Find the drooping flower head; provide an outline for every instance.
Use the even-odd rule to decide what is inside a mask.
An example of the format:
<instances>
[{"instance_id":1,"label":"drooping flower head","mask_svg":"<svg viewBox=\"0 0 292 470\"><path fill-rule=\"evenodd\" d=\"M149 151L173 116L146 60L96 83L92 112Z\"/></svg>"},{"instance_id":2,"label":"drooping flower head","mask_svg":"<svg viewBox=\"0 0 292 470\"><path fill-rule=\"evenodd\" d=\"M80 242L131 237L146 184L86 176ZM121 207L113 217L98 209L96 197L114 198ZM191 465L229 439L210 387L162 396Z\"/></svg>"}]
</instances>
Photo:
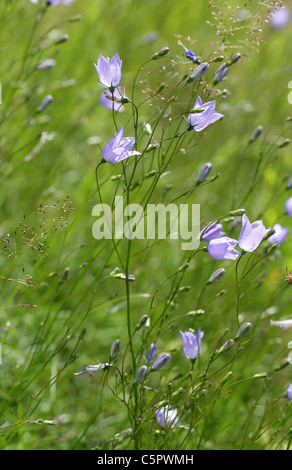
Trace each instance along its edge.
<instances>
[{"instance_id":1,"label":"drooping flower head","mask_svg":"<svg viewBox=\"0 0 292 470\"><path fill-rule=\"evenodd\" d=\"M182 340L184 353L187 359L194 359L198 358L201 346L201 340L204 334L199 328L196 334L195 334L189 331L188 331L184 333L180 330L180 335Z\"/></svg>"},{"instance_id":2,"label":"drooping flower head","mask_svg":"<svg viewBox=\"0 0 292 470\"><path fill-rule=\"evenodd\" d=\"M289 400L292 400L292 384L290 384L287 389L286 391L286 395Z\"/></svg>"},{"instance_id":3,"label":"drooping flower head","mask_svg":"<svg viewBox=\"0 0 292 470\"><path fill-rule=\"evenodd\" d=\"M273 28L279 30L285 28L289 23L291 18L290 17L290 13L289 9L285 6L281 6L283 7L277 8L272 12L272 13L270 17L270 23Z\"/></svg>"},{"instance_id":4,"label":"drooping flower head","mask_svg":"<svg viewBox=\"0 0 292 470\"><path fill-rule=\"evenodd\" d=\"M275 233L268 238L268 241L273 244L274 243L276 243L278 246L282 244L286 239L288 235L288 228L284 227L283 228L280 224L276 224L272 227L275 231Z\"/></svg>"},{"instance_id":5,"label":"drooping flower head","mask_svg":"<svg viewBox=\"0 0 292 470\"><path fill-rule=\"evenodd\" d=\"M167 405L155 411L156 417L159 424L162 430L173 427L174 428L178 426L179 419L178 414L178 410L176 409L172 409Z\"/></svg>"},{"instance_id":6,"label":"drooping flower head","mask_svg":"<svg viewBox=\"0 0 292 470\"><path fill-rule=\"evenodd\" d=\"M108 162L113 164L121 161L134 155L141 155L141 153L133 150L135 143L135 137L128 137L124 138L123 135L124 131L122 126L111 140L106 144L102 150L102 155L104 159Z\"/></svg>"},{"instance_id":7,"label":"drooping flower head","mask_svg":"<svg viewBox=\"0 0 292 470\"><path fill-rule=\"evenodd\" d=\"M288 216L292 217L292 196L286 201L285 206L285 211Z\"/></svg>"},{"instance_id":8,"label":"drooping flower head","mask_svg":"<svg viewBox=\"0 0 292 470\"><path fill-rule=\"evenodd\" d=\"M99 80L103 86L113 92L115 87L119 85L121 78L121 73L122 61L117 53L112 59L106 58L100 55L98 59L97 64L94 65L99 76Z\"/></svg>"},{"instance_id":9,"label":"drooping flower head","mask_svg":"<svg viewBox=\"0 0 292 470\"><path fill-rule=\"evenodd\" d=\"M151 364L154 360L156 353L157 349L157 345L155 343L151 343L147 356L146 361L147 364Z\"/></svg>"},{"instance_id":10,"label":"drooping flower head","mask_svg":"<svg viewBox=\"0 0 292 470\"><path fill-rule=\"evenodd\" d=\"M124 111L124 107L121 101L122 100L121 89L120 87L116 87L113 92L113 94L109 94L106 90L100 96L100 103L103 107L112 110L114 107L114 111L122 112Z\"/></svg>"},{"instance_id":11,"label":"drooping flower head","mask_svg":"<svg viewBox=\"0 0 292 470\"><path fill-rule=\"evenodd\" d=\"M226 237L219 237L221 238L212 239L207 246L207 250L210 256L215 259L222 260L235 260L241 255L235 248L236 243L237 245L237 240Z\"/></svg>"},{"instance_id":12,"label":"drooping flower head","mask_svg":"<svg viewBox=\"0 0 292 470\"><path fill-rule=\"evenodd\" d=\"M255 251L262 241L266 235L271 229L266 229L261 220L256 221L251 224L246 214L243 214L242 219L242 228L239 236L238 243L241 249L246 252L251 252Z\"/></svg>"},{"instance_id":13,"label":"drooping flower head","mask_svg":"<svg viewBox=\"0 0 292 470\"><path fill-rule=\"evenodd\" d=\"M221 231L222 227L222 224L219 224L213 223L201 230L200 235L202 240L205 241L209 241L213 239L222 237L226 234L225 233Z\"/></svg>"},{"instance_id":14,"label":"drooping flower head","mask_svg":"<svg viewBox=\"0 0 292 470\"><path fill-rule=\"evenodd\" d=\"M189 125L190 129L195 130L193 131L199 132L203 130L211 124L215 122L223 117L223 115L215 112L215 107L216 103L215 101L211 101L204 104L199 96L198 96L193 109L195 110L202 107L203 111L201 112L188 114L187 121Z\"/></svg>"}]
</instances>

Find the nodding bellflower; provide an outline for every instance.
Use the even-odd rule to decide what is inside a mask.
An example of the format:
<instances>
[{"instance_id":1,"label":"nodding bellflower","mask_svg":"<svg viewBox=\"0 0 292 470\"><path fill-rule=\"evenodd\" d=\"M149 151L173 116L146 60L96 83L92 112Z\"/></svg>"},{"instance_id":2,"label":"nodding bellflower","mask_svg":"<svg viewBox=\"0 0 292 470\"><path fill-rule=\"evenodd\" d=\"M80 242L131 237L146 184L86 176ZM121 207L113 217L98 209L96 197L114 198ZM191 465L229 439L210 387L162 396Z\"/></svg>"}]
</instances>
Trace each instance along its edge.
<instances>
[{"instance_id":1,"label":"nodding bellflower","mask_svg":"<svg viewBox=\"0 0 292 470\"><path fill-rule=\"evenodd\" d=\"M201 346L201 340L204 334L199 328L196 334L195 334L189 331L188 331L184 333L180 330L180 335L182 340L184 353L187 359L191 359L192 360L198 358Z\"/></svg>"},{"instance_id":2,"label":"nodding bellflower","mask_svg":"<svg viewBox=\"0 0 292 470\"><path fill-rule=\"evenodd\" d=\"M239 236L238 243L241 249L246 252L251 252L255 251L262 241L266 235L271 229L266 229L261 220L256 221L251 224L246 214L243 214L242 219L242 228Z\"/></svg>"},{"instance_id":3,"label":"nodding bellflower","mask_svg":"<svg viewBox=\"0 0 292 470\"><path fill-rule=\"evenodd\" d=\"M225 236L226 237L222 237L210 240L210 241L207 247L207 251L212 258L220 260L235 260L241 255L235 248L236 243L237 245L237 240L229 238Z\"/></svg>"},{"instance_id":4,"label":"nodding bellflower","mask_svg":"<svg viewBox=\"0 0 292 470\"><path fill-rule=\"evenodd\" d=\"M106 91L101 94L100 99L100 103L103 107L111 110L114 109L114 111L122 112L124 111L124 107L122 102L123 98L121 93L121 89L120 87L116 87L113 92L113 94L108 94Z\"/></svg>"},{"instance_id":5,"label":"nodding bellflower","mask_svg":"<svg viewBox=\"0 0 292 470\"><path fill-rule=\"evenodd\" d=\"M97 64L94 65L99 76L100 81L103 86L108 89L113 93L115 88L119 85L121 78L121 73L122 61L117 53L115 55L112 59L106 58L100 55L98 59Z\"/></svg>"},{"instance_id":6,"label":"nodding bellflower","mask_svg":"<svg viewBox=\"0 0 292 470\"><path fill-rule=\"evenodd\" d=\"M268 241L273 244L274 243L276 243L278 246L282 244L286 239L288 235L288 228L284 227L283 228L280 224L276 224L272 227L275 231L275 233L268 238Z\"/></svg>"},{"instance_id":7,"label":"nodding bellflower","mask_svg":"<svg viewBox=\"0 0 292 470\"><path fill-rule=\"evenodd\" d=\"M203 108L203 112L190 114L187 118L187 121L189 125L189 130L193 130L199 132L203 130L211 124L224 117L223 115L215 112L215 108L216 102L212 101L203 104L201 98L198 96L193 109Z\"/></svg>"},{"instance_id":8,"label":"nodding bellflower","mask_svg":"<svg viewBox=\"0 0 292 470\"><path fill-rule=\"evenodd\" d=\"M222 237L226 234L220 230L222 229L222 224L218 224L214 223L205 227L200 233L201 239L204 241L209 241L213 239Z\"/></svg>"},{"instance_id":9,"label":"nodding bellflower","mask_svg":"<svg viewBox=\"0 0 292 470\"><path fill-rule=\"evenodd\" d=\"M292 328L292 319L287 319L289 320L281 320L277 321L271 320L271 325L280 327L281 331L284 332L285 332Z\"/></svg>"},{"instance_id":10,"label":"nodding bellflower","mask_svg":"<svg viewBox=\"0 0 292 470\"><path fill-rule=\"evenodd\" d=\"M135 137L128 137L124 138L123 135L124 131L122 126L111 140L106 144L102 150L102 155L103 159L112 164L120 162L125 159L131 156L136 155L141 155L141 153L133 150L135 143Z\"/></svg>"},{"instance_id":11,"label":"nodding bellflower","mask_svg":"<svg viewBox=\"0 0 292 470\"><path fill-rule=\"evenodd\" d=\"M290 384L287 389L286 391L286 395L289 400L292 400L292 384Z\"/></svg>"},{"instance_id":12,"label":"nodding bellflower","mask_svg":"<svg viewBox=\"0 0 292 470\"><path fill-rule=\"evenodd\" d=\"M292 196L286 201L285 206L285 211L288 216L292 217Z\"/></svg>"},{"instance_id":13,"label":"nodding bellflower","mask_svg":"<svg viewBox=\"0 0 292 470\"><path fill-rule=\"evenodd\" d=\"M159 424L162 430L173 427L174 428L178 426L179 419L178 414L178 410L176 409L172 409L167 405L155 411L156 417Z\"/></svg>"}]
</instances>

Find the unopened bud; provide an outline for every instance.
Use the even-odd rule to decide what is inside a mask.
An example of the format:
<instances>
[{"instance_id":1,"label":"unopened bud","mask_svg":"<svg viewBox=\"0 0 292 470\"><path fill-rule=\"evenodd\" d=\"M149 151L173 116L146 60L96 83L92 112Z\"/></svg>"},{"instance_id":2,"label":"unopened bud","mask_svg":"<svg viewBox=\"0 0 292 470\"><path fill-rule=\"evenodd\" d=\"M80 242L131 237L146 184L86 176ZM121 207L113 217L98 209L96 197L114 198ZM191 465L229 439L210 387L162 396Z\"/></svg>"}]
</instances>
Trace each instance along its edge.
<instances>
[{"instance_id":1,"label":"unopened bud","mask_svg":"<svg viewBox=\"0 0 292 470\"><path fill-rule=\"evenodd\" d=\"M282 143L278 145L278 148L282 148L288 146L290 143L291 142L289 138L285 139Z\"/></svg>"},{"instance_id":2,"label":"unopened bud","mask_svg":"<svg viewBox=\"0 0 292 470\"><path fill-rule=\"evenodd\" d=\"M224 56L218 56L214 58L213 57L212 62L222 62L224 60Z\"/></svg>"},{"instance_id":3,"label":"unopened bud","mask_svg":"<svg viewBox=\"0 0 292 470\"><path fill-rule=\"evenodd\" d=\"M153 363L152 368L154 370L158 370L163 367L169 362L171 358L170 354L164 353Z\"/></svg>"},{"instance_id":4,"label":"unopened bud","mask_svg":"<svg viewBox=\"0 0 292 470\"><path fill-rule=\"evenodd\" d=\"M204 182L207 178L212 170L212 165L210 162L206 162L208 163L204 164L199 173L198 177L197 182L200 183Z\"/></svg>"},{"instance_id":5,"label":"unopened bud","mask_svg":"<svg viewBox=\"0 0 292 470\"><path fill-rule=\"evenodd\" d=\"M166 84L165 83L161 83L161 84L158 88L155 93L157 94L161 93L161 91L165 88Z\"/></svg>"},{"instance_id":6,"label":"unopened bud","mask_svg":"<svg viewBox=\"0 0 292 470\"><path fill-rule=\"evenodd\" d=\"M189 263L185 263L183 266L179 267L177 272L182 272L184 271L189 267Z\"/></svg>"},{"instance_id":7,"label":"unopened bud","mask_svg":"<svg viewBox=\"0 0 292 470\"><path fill-rule=\"evenodd\" d=\"M191 311L187 313L187 316L194 316L201 315L205 314L205 311L203 309L199 309L197 310Z\"/></svg>"},{"instance_id":8,"label":"unopened bud","mask_svg":"<svg viewBox=\"0 0 292 470\"><path fill-rule=\"evenodd\" d=\"M292 187L292 177L290 177L286 187L286 189L291 189Z\"/></svg>"},{"instance_id":9,"label":"unopened bud","mask_svg":"<svg viewBox=\"0 0 292 470\"><path fill-rule=\"evenodd\" d=\"M111 358L115 358L119 353L121 348L121 341L119 340L115 340L112 344L111 349L111 353L110 351Z\"/></svg>"},{"instance_id":10,"label":"unopened bud","mask_svg":"<svg viewBox=\"0 0 292 470\"><path fill-rule=\"evenodd\" d=\"M259 138L263 131L263 125L262 127L261 125L257 127L254 131L251 137L249 142L251 143L255 141Z\"/></svg>"},{"instance_id":11,"label":"unopened bud","mask_svg":"<svg viewBox=\"0 0 292 470\"><path fill-rule=\"evenodd\" d=\"M209 67L209 64L205 62L204 62L198 66L191 74L187 81L187 83L194 82L203 76L207 71Z\"/></svg>"},{"instance_id":12,"label":"unopened bud","mask_svg":"<svg viewBox=\"0 0 292 470\"><path fill-rule=\"evenodd\" d=\"M274 243L268 248L267 253L269 255L273 253L271 252L274 252L277 248L278 244L277 246L277 243Z\"/></svg>"},{"instance_id":13,"label":"unopened bud","mask_svg":"<svg viewBox=\"0 0 292 470\"><path fill-rule=\"evenodd\" d=\"M241 58L241 54L239 53L235 53L227 63L227 64L225 65L230 66L234 64Z\"/></svg>"},{"instance_id":14,"label":"unopened bud","mask_svg":"<svg viewBox=\"0 0 292 470\"><path fill-rule=\"evenodd\" d=\"M47 58L49 59L45 59L42 61L38 62L37 67L37 69L41 70L50 69L56 66L56 61L55 59Z\"/></svg>"},{"instance_id":15,"label":"unopened bud","mask_svg":"<svg viewBox=\"0 0 292 470\"><path fill-rule=\"evenodd\" d=\"M65 42L69 39L69 35L68 34L64 34L64 35L57 39L55 43L56 44L60 44Z\"/></svg>"},{"instance_id":16,"label":"unopened bud","mask_svg":"<svg viewBox=\"0 0 292 470\"><path fill-rule=\"evenodd\" d=\"M264 373L259 373L252 376L252 378L258 379L262 378L266 378L267 377L267 373L263 372Z\"/></svg>"},{"instance_id":17,"label":"unopened bud","mask_svg":"<svg viewBox=\"0 0 292 470\"><path fill-rule=\"evenodd\" d=\"M231 340L226 341L223 345L217 352L217 354L220 354L225 352L232 348L234 346L235 342L233 339L229 339Z\"/></svg>"},{"instance_id":18,"label":"unopened bud","mask_svg":"<svg viewBox=\"0 0 292 470\"><path fill-rule=\"evenodd\" d=\"M150 319L148 315L147 316L146 314L142 316L136 327L136 331L140 330L145 324L149 323Z\"/></svg>"},{"instance_id":19,"label":"unopened bud","mask_svg":"<svg viewBox=\"0 0 292 470\"><path fill-rule=\"evenodd\" d=\"M140 367L136 373L134 380L134 383L138 384L142 381L145 376L147 372L147 367L148 366L144 365Z\"/></svg>"},{"instance_id":20,"label":"unopened bud","mask_svg":"<svg viewBox=\"0 0 292 470\"><path fill-rule=\"evenodd\" d=\"M222 278L225 274L226 270L224 268L220 268L215 271L214 272L210 277L207 283L208 284L210 284L217 281Z\"/></svg>"},{"instance_id":21,"label":"unopened bud","mask_svg":"<svg viewBox=\"0 0 292 470\"><path fill-rule=\"evenodd\" d=\"M236 335L235 340L238 340L244 336L251 330L252 326L253 325L249 322L245 322L247 323L242 324L239 328Z\"/></svg>"},{"instance_id":22,"label":"unopened bud","mask_svg":"<svg viewBox=\"0 0 292 470\"><path fill-rule=\"evenodd\" d=\"M66 281L68 279L69 275L69 272L70 270L68 266L67 268L65 268L62 274L60 281L62 283Z\"/></svg>"},{"instance_id":23,"label":"unopened bud","mask_svg":"<svg viewBox=\"0 0 292 470\"><path fill-rule=\"evenodd\" d=\"M189 286L182 286L184 287L180 287L178 290L178 292L186 292L190 291L191 287Z\"/></svg>"},{"instance_id":24,"label":"unopened bud","mask_svg":"<svg viewBox=\"0 0 292 470\"><path fill-rule=\"evenodd\" d=\"M215 74L214 79L214 85L215 85L223 80L227 74L229 70L229 67L226 66L226 63L222 63Z\"/></svg>"},{"instance_id":25,"label":"unopened bud","mask_svg":"<svg viewBox=\"0 0 292 470\"><path fill-rule=\"evenodd\" d=\"M245 213L245 209L237 209L239 210L230 211L227 215L231 217L241 216Z\"/></svg>"},{"instance_id":26,"label":"unopened bud","mask_svg":"<svg viewBox=\"0 0 292 470\"><path fill-rule=\"evenodd\" d=\"M222 380L220 384L221 386L225 384L232 376L233 375L231 371L229 371Z\"/></svg>"},{"instance_id":27,"label":"unopened bud","mask_svg":"<svg viewBox=\"0 0 292 470\"><path fill-rule=\"evenodd\" d=\"M289 358L285 358L278 366L276 366L274 370L277 371L279 371L283 369L291 364L291 362Z\"/></svg>"},{"instance_id":28,"label":"unopened bud","mask_svg":"<svg viewBox=\"0 0 292 470\"><path fill-rule=\"evenodd\" d=\"M37 110L37 112L41 112L49 106L53 100L53 99L52 95L47 95L41 102Z\"/></svg>"},{"instance_id":29,"label":"unopened bud","mask_svg":"<svg viewBox=\"0 0 292 470\"><path fill-rule=\"evenodd\" d=\"M169 53L169 49L168 47L164 47L162 48L152 56L152 60L156 60L168 54Z\"/></svg>"}]
</instances>

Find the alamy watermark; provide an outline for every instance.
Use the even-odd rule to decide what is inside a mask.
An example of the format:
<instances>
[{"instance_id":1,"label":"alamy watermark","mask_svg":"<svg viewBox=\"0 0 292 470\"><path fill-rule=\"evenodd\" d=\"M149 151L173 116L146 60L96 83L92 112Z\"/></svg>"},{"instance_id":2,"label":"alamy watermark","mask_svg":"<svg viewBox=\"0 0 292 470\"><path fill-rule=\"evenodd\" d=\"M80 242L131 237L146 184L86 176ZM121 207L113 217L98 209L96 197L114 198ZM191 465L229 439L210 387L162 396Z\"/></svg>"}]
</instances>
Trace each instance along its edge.
<instances>
[{"instance_id":1,"label":"alamy watermark","mask_svg":"<svg viewBox=\"0 0 292 470\"><path fill-rule=\"evenodd\" d=\"M92 230L93 237L98 240L103 239L144 239L151 240L158 239L181 240L181 250L193 250L198 247L200 239L200 204L183 204L177 205L172 203L167 205L161 204L147 204L145 208L138 204L133 204L125 205L123 196L116 196L113 209L109 204L100 203L94 206L92 211L92 215L99 218L93 223Z\"/></svg>"}]
</instances>

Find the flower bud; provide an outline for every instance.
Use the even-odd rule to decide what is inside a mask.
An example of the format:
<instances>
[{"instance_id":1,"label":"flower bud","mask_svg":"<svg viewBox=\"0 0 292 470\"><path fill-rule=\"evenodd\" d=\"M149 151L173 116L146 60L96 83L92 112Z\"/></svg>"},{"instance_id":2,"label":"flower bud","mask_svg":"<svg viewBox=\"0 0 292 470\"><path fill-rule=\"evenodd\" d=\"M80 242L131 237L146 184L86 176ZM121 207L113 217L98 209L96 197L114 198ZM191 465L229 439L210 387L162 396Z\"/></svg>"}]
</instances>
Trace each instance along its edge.
<instances>
[{"instance_id":1,"label":"flower bud","mask_svg":"<svg viewBox=\"0 0 292 470\"><path fill-rule=\"evenodd\" d=\"M229 70L229 67L226 66L226 63L222 63L215 74L214 79L214 85L215 85L223 80L227 74Z\"/></svg>"},{"instance_id":2,"label":"flower bud","mask_svg":"<svg viewBox=\"0 0 292 470\"><path fill-rule=\"evenodd\" d=\"M138 384L142 381L145 376L147 372L147 367L148 366L144 365L140 367L136 373L134 380L134 383Z\"/></svg>"},{"instance_id":3,"label":"flower bud","mask_svg":"<svg viewBox=\"0 0 292 470\"><path fill-rule=\"evenodd\" d=\"M282 143L278 145L278 148L281 148L285 147L289 145L291 141L288 137L287 139L285 139Z\"/></svg>"},{"instance_id":4,"label":"flower bud","mask_svg":"<svg viewBox=\"0 0 292 470\"><path fill-rule=\"evenodd\" d=\"M222 278L225 274L226 270L224 268L220 268L215 271L214 272L210 277L207 284L210 284L217 281Z\"/></svg>"},{"instance_id":5,"label":"flower bud","mask_svg":"<svg viewBox=\"0 0 292 470\"><path fill-rule=\"evenodd\" d=\"M235 342L233 339L229 339L231 340L226 341L223 345L217 352L217 354L220 354L225 352L232 348L234 346Z\"/></svg>"},{"instance_id":6,"label":"flower bud","mask_svg":"<svg viewBox=\"0 0 292 470\"><path fill-rule=\"evenodd\" d=\"M252 326L253 325L249 322L245 322L247 323L242 324L238 330L236 335L235 340L238 340L244 336L251 330Z\"/></svg>"},{"instance_id":7,"label":"flower bud","mask_svg":"<svg viewBox=\"0 0 292 470\"><path fill-rule=\"evenodd\" d=\"M65 42L69 39L69 35L68 34L64 34L55 41L55 44L60 44Z\"/></svg>"},{"instance_id":8,"label":"flower bud","mask_svg":"<svg viewBox=\"0 0 292 470\"><path fill-rule=\"evenodd\" d=\"M291 364L291 362L289 358L285 358L278 366L276 366L274 370L277 371L279 371L283 369Z\"/></svg>"},{"instance_id":9,"label":"flower bud","mask_svg":"<svg viewBox=\"0 0 292 470\"><path fill-rule=\"evenodd\" d=\"M178 272L182 272L184 271L189 267L189 263L185 263L183 266L179 267L177 272L180 273Z\"/></svg>"},{"instance_id":10,"label":"flower bud","mask_svg":"<svg viewBox=\"0 0 292 470\"><path fill-rule=\"evenodd\" d=\"M191 74L187 81L187 83L194 82L203 76L207 71L209 67L209 64L205 62L204 62L198 66Z\"/></svg>"},{"instance_id":11,"label":"flower bud","mask_svg":"<svg viewBox=\"0 0 292 470\"><path fill-rule=\"evenodd\" d=\"M245 213L245 209L237 209L239 210L230 211L228 214L228 216L234 217L237 216L241 216Z\"/></svg>"},{"instance_id":12,"label":"flower bud","mask_svg":"<svg viewBox=\"0 0 292 470\"><path fill-rule=\"evenodd\" d=\"M258 373L252 376L252 378L258 379L259 378L265 378L267 377L267 373L263 372L264 373Z\"/></svg>"},{"instance_id":13,"label":"flower bud","mask_svg":"<svg viewBox=\"0 0 292 470\"><path fill-rule=\"evenodd\" d=\"M226 65L229 66L233 65L235 63L241 58L241 54L239 53L235 53L231 58Z\"/></svg>"},{"instance_id":14,"label":"flower bud","mask_svg":"<svg viewBox=\"0 0 292 470\"><path fill-rule=\"evenodd\" d=\"M136 326L136 331L140 330L145 324L149 323L150 319L148 315L146 315L146 314L142 316L139 322Z\"/></svg>"},{"instance_id":15,"label":"flower bud","mask_svg":"<svg viewBox=\"0 0 292 470\"><path fill-rule=\"evenodd\" d=\"M152 60L156 60L168 54L169 53L169 49L168 47L164 47L162 48L152 56Z\"/></svg>"},{"instance_id":16,"label":"flower bud","mask_svg":"<svg viewBox=\"0 0 292 470\"><path fill-rule=\"evenodd\" d=\"M262 133L263 131L263 126L258 126L254 131L251 137L249 142L251 143L258 139Z\"/></svg>"},{"instance_id":17,"label":"flower bud","mask_svg":"<svg viewBox=\"0 0 292 470\"><path fill-rule=\"evenodd\" d=\"M52 95L47 95L41 102L37 110L37 112L41 112L49 106L53 100L53 99Z\"/></svg>"},{"instance_id":18,"label":"flower bud","mask_svg":"<svg viewBox=\"0 0 292 470\"><path fill-rule=\"evenodd\" d=\"M163 367L169 362L171 358L170 354L165 353L160 356L156 360L153 364L152 367L153 370L158 370Z\"/></svg>"},{"instance_id":19,"label":"flower bud","mask_svg":"<svg viewBox=\"0 0 292 470\"><path fill-rule=\"evenodd\" d=\"M38 62L37 67L37 69L41 70L50 69L56 66L56 60L51 58L47 58L49 59L45 59L42 61Z\"/></svg>"},{"instance_id":20,"label":"flower bud","mask_svg":"<svg viewBox=\"0 0 292 470\"><path fill-rule=\"evenodd\" d=\"M68 278L70 269L69 268L68 266L67 268L65 268L63 272L61 277L60 282L61 283L65 282Z\"/></svg>"},{"instance_id":21,"label":"flower bud","mask_svg":"<svg viewBox=\"0 0 292 470\"><path fill-rule=\"evenodd\" d=\"M116 340L112 343L111 350L111 354L110 352L111 358L112 358L116 357L119 353L121 348L121 342L120 340Z\"/></svg>"},{"instance_id":22,"label":"flower bud","mask_svg":"<svg viewBox=\"0 0 292 470\"><path fill-rule=\"evenodd\" d=\"M200 183L204 182L207 178L212 170L212 164L209 162L208 162L204 164L199 173L198 177L197 182Z\"/></svg>"},{"instance_id":23,"label":"flower bud","mask_svg":"<svg viewBox=\"0 0 292 470\"><path fill-rule=\"evenodd\" d=\"M224 56L218 56L214 58L213 57L212 62L222 62L224 60Z\"/></svg>"},{"instance_id":24,"label":"flower bud","mask_svg":"<svg viewBox=\"0 0 292 470\"><path fill-rule=\"evenodd\" d=\"M292 177L290 177L286 187L286 189L291 189L292 187Z\"/></svg>"}]
</instances>

